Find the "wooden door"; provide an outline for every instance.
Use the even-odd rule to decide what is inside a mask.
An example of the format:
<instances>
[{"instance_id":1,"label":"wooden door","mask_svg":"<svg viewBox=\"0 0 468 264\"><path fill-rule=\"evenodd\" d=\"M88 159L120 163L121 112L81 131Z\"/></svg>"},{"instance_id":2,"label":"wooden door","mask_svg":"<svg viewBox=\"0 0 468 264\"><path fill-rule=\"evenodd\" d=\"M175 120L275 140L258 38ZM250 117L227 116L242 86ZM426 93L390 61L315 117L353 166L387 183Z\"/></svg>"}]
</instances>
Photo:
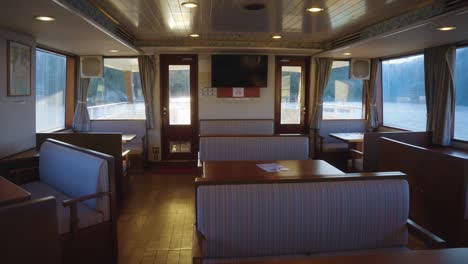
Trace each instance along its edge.
<instances>
[{"instance_id":1,"label":"wooden door","mask_svg":"<svg viewBox=\"0 0 468 264\"><path fill-rule=\"evenodd\" d=\"M160 59L161 87L162 143L162 160L196 160L198 151L198 98L197 94L198 88L198 59L197 55L161 55Z\"/></svg>"}]
</instances>

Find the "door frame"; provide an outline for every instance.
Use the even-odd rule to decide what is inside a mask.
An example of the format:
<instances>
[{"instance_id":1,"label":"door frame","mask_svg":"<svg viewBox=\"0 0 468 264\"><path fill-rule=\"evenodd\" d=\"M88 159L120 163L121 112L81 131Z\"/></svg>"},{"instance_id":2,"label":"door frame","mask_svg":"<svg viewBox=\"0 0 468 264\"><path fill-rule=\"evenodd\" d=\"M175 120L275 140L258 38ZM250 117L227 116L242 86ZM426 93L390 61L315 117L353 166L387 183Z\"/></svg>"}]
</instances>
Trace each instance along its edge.
<instances>
[{"instance_id":1,"label":"door frame","mask_svg":"<svg viewBox=\"0 0 468 264\"><path fill-rule=\"evenodd\" d=\"M161 129L161 160L197 160L199 140L198 115L199 117L198 108L198 54L161 54L160 57L160 107ZM165 113L164 106L169 112L169 94L168 83L169 65L186 65L190 64L190 91L191 113L191 153L169 153L169 146L168 131L167 127L169 124L168 115L163 114ZM190 58L192 59L189 61L183 59ZM187 125L179 125L183 127Z\"/></svg>"},{"instance_id":2,"label":"door frame","mask_svg":"<svg viewBox=\"0 0 468 264\"><path fill-rule=\"evenodd\" d=\"M310 57L306 56L276 56L275 59L275 116L274 120L275 126L275 133L278 134L307 133L307 128L306 126L308 118L308 112L310 88ZM281 124L281 83L282 79L281 68L283 66L301 66L302 72L301 84L303 88L303 98L301 103L303 103L302 110L301 120L301 124Z\"/></svg>"}]
</instances>

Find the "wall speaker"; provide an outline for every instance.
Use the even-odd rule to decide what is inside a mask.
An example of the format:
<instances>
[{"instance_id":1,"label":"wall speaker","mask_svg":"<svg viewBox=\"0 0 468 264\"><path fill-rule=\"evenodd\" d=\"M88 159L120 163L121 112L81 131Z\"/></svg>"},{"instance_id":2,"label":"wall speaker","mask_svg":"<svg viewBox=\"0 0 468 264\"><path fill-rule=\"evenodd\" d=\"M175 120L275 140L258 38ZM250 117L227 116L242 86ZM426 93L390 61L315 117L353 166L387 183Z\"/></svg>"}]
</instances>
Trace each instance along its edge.
<instances>
[{"instance_id":1,"label":"wall speaker","mask_svg":"<svg viewBox=\"0 0 468 264\"><path fill-rule=\"evenodd\" d=\"M371 62L370 64L370 59L351 59L350 64L349 73L349 77L350 79L363 80L369 80L370 78L370 68Z\"/></svg>"},{"instance_id":2,"label":"wall speaker","mask_svg":"<svg viewBox=\"0 0 468 264\"><path fill-rule=\"evenodd\" d=\"M81 56L80 59L80 68L81 78L102 78L103 76L104 67L103 62L103 57L101 56Z\"/></svg>"}]
</instances>

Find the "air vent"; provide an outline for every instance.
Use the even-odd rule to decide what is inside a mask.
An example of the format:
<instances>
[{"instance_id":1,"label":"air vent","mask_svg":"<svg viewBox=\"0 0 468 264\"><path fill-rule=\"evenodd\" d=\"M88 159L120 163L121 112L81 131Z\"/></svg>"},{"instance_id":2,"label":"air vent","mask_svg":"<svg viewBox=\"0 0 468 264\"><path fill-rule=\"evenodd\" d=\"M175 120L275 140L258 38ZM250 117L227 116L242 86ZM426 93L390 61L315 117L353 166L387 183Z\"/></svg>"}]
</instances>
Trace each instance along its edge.
<instances>
[{"instance_id":1,"label":"air vent","mask_svg":"<svg viewBox=\"0 0 468 264\"><path fill-rule=\"evenodd\" d=\"M468 5L468 1L464 0L446 0L445 3L445 12L453 11L454 10Z\"/></svg>"},{"instance_id":2,"label":"air vent","mask_svg":"<svg viewBox=\"0 0 468 264\"><path fill-rule=\"evenodd\" d=\"M262 10L266 8L266 5L262 3L254 3L250 4L247 4L243 6L243 8L249 11L255 11Z\"/></svg>"},{"instance_id":3,"label":"air vent","mask_svg":"<svg viewBox=\"0 0 468 264\"><path fill-rule=\"evenodd\" d=\"M125 30L121 27L116 25L117 31L118 36L124 40L125 40L130 43L134 44L135 42L135 38Z\"/></svg>"},{"instance_id":4,"label":"air vent","mask_svg":"<svg viewBox=\"0 0 468 264\"><path fill-rule=\"evenodd\" d=\"M331 43L332 48L336 48L341 46L349 44L358 40L361 38L361 34L360 33L356 33L356 34L349 35L347 36L336 40Z\"/></svg>"}]
</instances>

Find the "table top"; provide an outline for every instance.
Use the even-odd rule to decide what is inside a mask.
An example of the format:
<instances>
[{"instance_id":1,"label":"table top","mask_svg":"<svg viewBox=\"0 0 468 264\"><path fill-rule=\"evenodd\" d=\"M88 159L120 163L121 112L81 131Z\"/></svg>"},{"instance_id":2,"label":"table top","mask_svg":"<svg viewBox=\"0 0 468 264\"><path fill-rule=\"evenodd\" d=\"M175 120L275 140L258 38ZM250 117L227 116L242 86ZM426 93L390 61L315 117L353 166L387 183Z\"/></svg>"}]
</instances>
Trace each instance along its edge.
<instances>
[{"instance_id":1,"label":"table top","mask_svg":"<svg viewBox=\"0 0 468 264\"><path fill-rule=\"evenodd\" d=\"M342 141L349 143L358 143L363 142L364 137L364 133L330 133L329 136Z\"/></svg>"},{"instance_id":2,"label":"table top","mask_svg":"<svg viewBox=\"0 0 468 264\"><path fill-rule=\"evenodd\" d=\"M19 186L9 181L3 177L0 177L0 206L10 205L16 203L26 201L30 199L31 198L31 194Z\"/></svg>"},{"instance_id":3,"label":"table top","mask_svg":"<svg viewBox=\"0 0 468 264\"><path fill-rule=\"evenodd\" d=\"M122 134L122 143L126 143L131 141L136 138L137 135L135 134Z\"/></svg>"},{"instance_id":4,"label":"table top","mask_svg":"<svg viewBox=\"0 0 468 264\"><path fill-rule=\"evenodd\" d=\"M283 260L279 259L273 260L260 261L244 262L252 264L256 263L260 264L339 264L348 263L371 264L413 264L417 263L438 264L458 264L467 263L468 257L468 248L452 248L454 249L432 250L425 250L389 253L385 253L370 255L343 256L331 257L323 257L308 259L295 259Z\"/></svg>"},{"instance_id":5,"label":"table top","mask_svg":"<svg viewBox=\"0 0 468 264\"><path fill-rule=\"evenodd\" d=\"M39 151L37 148L33 148L10 156L4 158L1 160L6 161L14 160L27 159L36 158L40 156Z\"/></svg>"},{"instance_id":6,"label":"table top","mask_svg":"<svg viewBox=\"0 0 468 264\"><path fill-rule=\"evenodd\" d=\"M196 182L205 182L209 181L213 182L224 181L246 181L250 182L255 181L271 181L278 180L297 179L309 177L314 177L340 175L346 174L323 160L274 160L272 161L206 161L203 165L203 177L197 178ZM255 165L260 164L266 164L269 163L276 163L290 169L286 171L274 172L267 172Z\"/></svg>"}]
</instances>

